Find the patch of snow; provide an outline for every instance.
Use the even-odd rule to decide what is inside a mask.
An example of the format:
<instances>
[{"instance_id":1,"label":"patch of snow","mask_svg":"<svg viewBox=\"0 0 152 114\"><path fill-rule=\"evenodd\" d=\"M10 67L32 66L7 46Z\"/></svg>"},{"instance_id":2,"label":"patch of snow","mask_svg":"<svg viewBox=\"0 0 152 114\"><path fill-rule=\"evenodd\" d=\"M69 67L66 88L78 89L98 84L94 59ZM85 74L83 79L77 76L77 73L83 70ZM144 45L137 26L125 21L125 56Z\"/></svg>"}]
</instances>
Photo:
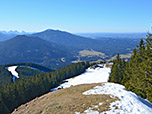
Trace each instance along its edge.
<instances>
[{"instance_id":1,"label":"patch of snow","mask_svg":"<svg viewBox=\"0 0 152 114\"><path fill-rule=\"evenodd\" d=\"M77 85L84 84L98 83L103 82L107 82L109 78L109 75L111 68L107 67L105 67L105 64L103 68L98 67L94 69L89 68L82 74L73 78L71 78L64 81L67 81L56 88L51 89L51 91L54 91L58 89L59 88L66 88Z\"/></svg>"},{"instance_id":2,"label":"patch of snow","mask_svg":"<svg viewBox=\"0 0 152 114\"><path fill-rule=\"evenodd\" d=\"M99 105L103 105L103 102L100 102Z\"/></svg>"},{"instance_id":3,"label":"patch of snow","mask_svg":"<svg viewBox=\"0 0 152 114\"><path fill-rule=\"evenodd\" d=\"M8 66L8 71L10 71L12 75L16 77L17 78L19 78L19 76L17 72L15 71L17 67L18 66L10 66L9 68Z\"/></svg>"},{"instance_id":4,"label":"patch of snow","mask_svg":"<svg viewBox=\"0 0 152 114\"><path fill-rule=\"evenodd\" d=\"M118 114L116 113L125 114L152 114L152 104L149 102L143 99L134 93L129 91L126 91L124 86L120 85L121 84L109 83L104 83L104 85L100 86L93 87L95 88L90 90L89 90L83 93L85 95L89 95L102 94L106 94L117 97L121 100L119 101L117 101L110 104L110 106L111 110L109 111L102 112L101 114L107 113L108 114ZM117 109L114 107L118 107ZM87 113L85 114L89 114L91 113ZM90 109L87 110L90 111Z\"/></svg>"},{"instance_id":5,"label":"patch of snow","mask_svg":"<svg viewBox=\"0 0 152 114\"><path fill-rule=\"evenodd\" d=\"M91 109L93 108L89 108L89 109L84 111L85 114L101 114L97 111L95 111Z\"/></svg>"},{"instance_id":6,"label":"patch of snow","mask_svg":"<svg viewBox=\"0 0 152 114\"><path fill-rule=\"evenodd\" d=\"M89 108L89 109L84 111L84 113L76 112L74 113L77 114L100 114L98 111L92 110L94 108Z\"/></svg>"}]
</instances>

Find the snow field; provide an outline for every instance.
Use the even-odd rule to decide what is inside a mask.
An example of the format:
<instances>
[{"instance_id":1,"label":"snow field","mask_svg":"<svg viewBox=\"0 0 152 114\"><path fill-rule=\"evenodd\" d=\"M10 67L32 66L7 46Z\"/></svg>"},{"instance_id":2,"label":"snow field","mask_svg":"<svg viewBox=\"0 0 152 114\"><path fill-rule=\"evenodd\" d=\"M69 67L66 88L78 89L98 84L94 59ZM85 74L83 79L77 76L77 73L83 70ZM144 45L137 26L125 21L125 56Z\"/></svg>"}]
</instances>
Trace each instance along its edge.
<instances>
[{"instance_id":1,"label":"snow field","mask_svg":"<svg viewBox=\"0 0 152 114\"><path fill-rule=\"evenodd\" d=\"M8 67L8 71L10 71L14 77L15 76L17 78L19 78L19 76L17 72L15 71L17 67L18 66L10 66L12 67Z\"/></svg>"},{"instance_id":2,"label":"snow field","mask_svg":"<svg viewBox=\"0 0 152 114\"><path fill-rule=\"evenodd\" d=\"M98 83L103 82L107 82L109 77L110 70L111 69L104 66L104 68L100 68L98 67L95 69L88 68L85 72L85 73L82 74L73 78L68 79L65 81L68 81L62 84L56 88L55 88L50 91L54 91L58 89L59 88L66 88L77 85L84 84Z\"/></svg>"}]
</instances>

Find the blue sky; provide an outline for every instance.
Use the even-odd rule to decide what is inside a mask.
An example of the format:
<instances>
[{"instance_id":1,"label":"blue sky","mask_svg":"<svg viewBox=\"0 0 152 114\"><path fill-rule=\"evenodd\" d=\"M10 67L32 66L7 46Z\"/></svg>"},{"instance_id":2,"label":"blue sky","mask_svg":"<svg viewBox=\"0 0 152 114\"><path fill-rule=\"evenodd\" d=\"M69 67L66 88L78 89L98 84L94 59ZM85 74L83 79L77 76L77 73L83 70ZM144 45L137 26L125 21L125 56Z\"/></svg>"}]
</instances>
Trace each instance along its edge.
<instances>
[{"instance_id":1,"label":"blue sky","mask_svg":"<svg viewBox=\"0 0 152 114\"><path fill-rule=\"evenodd\" d=\"M66 31L74 33L105 32L145 32L149 31L152 26L152 0L0 0L0 30L17 30L21 31L23 30L28 32L41 31L49 28L52 29L57 29Z\"/></svg>"}]
</instances>

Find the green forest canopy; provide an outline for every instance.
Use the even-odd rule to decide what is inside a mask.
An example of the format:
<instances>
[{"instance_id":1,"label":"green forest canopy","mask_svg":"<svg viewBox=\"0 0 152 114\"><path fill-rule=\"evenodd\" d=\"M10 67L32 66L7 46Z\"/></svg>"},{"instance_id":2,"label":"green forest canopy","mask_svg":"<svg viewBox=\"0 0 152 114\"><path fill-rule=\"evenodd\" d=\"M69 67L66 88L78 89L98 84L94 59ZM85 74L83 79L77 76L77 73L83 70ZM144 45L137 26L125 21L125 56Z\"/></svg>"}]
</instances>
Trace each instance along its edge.
<instances>
[{"instance_id":1,"label":"green forest canopy","mask_svg":"<svg viewBox=\"0 0 152 114\"><path fill-rule=\"evenodd\" d=\"M114 64L113 64L111 72L109 79L109 82L113 82L125 85L126 89L134 92L138 95L152 102L152 34L148 33L147 37L145 40L141 39L141 40L138 47L133 50L133 54L129 62L125 62L125 61L120 59L119 54L118 53L116 60L113 61Z\"/></svg>"}]
</instances>

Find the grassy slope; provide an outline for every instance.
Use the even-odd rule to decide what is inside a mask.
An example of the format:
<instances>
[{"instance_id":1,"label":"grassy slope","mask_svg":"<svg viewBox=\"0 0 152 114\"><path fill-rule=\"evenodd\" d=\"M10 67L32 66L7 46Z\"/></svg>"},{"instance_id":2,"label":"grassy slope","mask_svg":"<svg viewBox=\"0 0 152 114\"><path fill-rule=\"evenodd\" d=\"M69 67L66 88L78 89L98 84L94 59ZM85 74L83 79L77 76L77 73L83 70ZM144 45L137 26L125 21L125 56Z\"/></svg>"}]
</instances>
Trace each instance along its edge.
<instances>
[{"instance_id":1,"label":"grassy slope","mask_svg":"<svg viewBox=\"0 0 152 114\"><path fill-rule=\"evenodd\" d=\"M110 103L115 101L119 99L117 98L111 98L110 95L84 95L82 94L83 92L93 88L94 87L101 84L87 84L83 85L80 85L72 87L66 89L60 90L53 92L51 92L33 100L23 105L22 105L16 109L15 110L12 114L39 114L37 113L46 114L73 114L76 112L83 112L90 107L94 105L98 105L101 102L105 102L98 108L101 109L97 111L101 112L104 111L108 111ZM96 109L94 108L94 110L98 110Z\"/></svg>"}]
</instances>

